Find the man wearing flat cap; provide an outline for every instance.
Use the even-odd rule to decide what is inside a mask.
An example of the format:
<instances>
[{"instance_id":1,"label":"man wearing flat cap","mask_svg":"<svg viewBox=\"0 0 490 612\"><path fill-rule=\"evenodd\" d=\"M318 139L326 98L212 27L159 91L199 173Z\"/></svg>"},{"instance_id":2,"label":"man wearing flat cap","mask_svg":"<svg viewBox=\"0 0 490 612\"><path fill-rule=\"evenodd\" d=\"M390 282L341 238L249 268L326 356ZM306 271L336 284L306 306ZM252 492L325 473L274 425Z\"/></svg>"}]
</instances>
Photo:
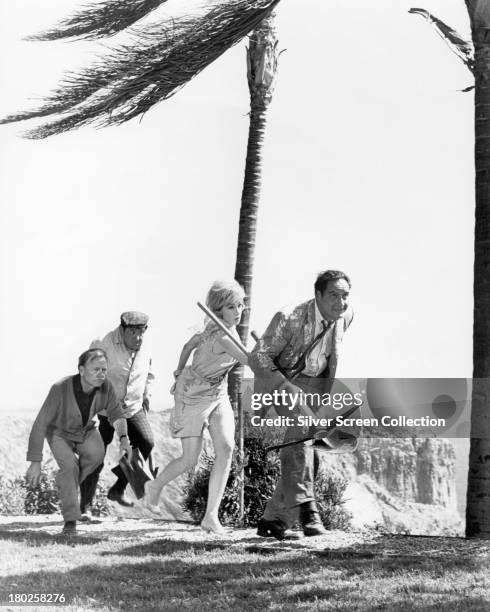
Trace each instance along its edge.
<instances>
[{"instance_id":1,"label":"man wearing flat cap","mask_svg":"<svg viewBox=\"0 0 490 612\"><path fill-rule=\"evenodd\" d=\"M92 341L91 348L101 348L106 352L108 360L108 377L114 388L117 398L121 403L125 411L129 441L133 448L138 448L143 458L148 459L154 444L153 434L147 416L151 393L151 387L154 377L151 358L144 337L148 324L149 318L147 314L136 311L129 311L121 314L119 326L101 339ZM124 506L133 506L132 502L126 498L125 491L128 481L119 466L113 470L118 478L116 482L108 491L107 498ZM81 509L84 514L89 509L94 496L99 475L103 466L99 467L85 482L81 490ZM104 414L99 417L99 430L106 448L112 441L115 431Z\"/></svg>"}]
</instances>

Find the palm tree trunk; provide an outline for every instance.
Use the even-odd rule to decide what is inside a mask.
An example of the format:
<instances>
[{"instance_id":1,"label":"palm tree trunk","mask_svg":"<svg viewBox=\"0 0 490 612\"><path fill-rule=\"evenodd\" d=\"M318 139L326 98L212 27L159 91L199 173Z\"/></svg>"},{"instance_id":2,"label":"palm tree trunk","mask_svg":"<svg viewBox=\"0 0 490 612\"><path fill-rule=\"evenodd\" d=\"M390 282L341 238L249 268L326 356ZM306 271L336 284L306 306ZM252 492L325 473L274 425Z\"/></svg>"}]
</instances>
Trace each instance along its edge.
<instances>
[{"instance_id":1,"label":"palm tree trunk","mask_svg":"<svg viewBox=\"0 0 490 612\"><path fill-rule=\"evenodd\" d=\"M235 278L245 289L245 307L241 323L238 327L238 332L243 343L247 345L251 306L253 270L258 210L261 187L262 165L262 155L266 123L267 109L272 97L276 76L278 58L277 43L274 25L274 15L270 14L251 34L249 47L247 51L248 79L251 102L250 119L245 169L241 203L235 273ZM244 506L244 426L242 396L243 366L234 370L230 376L229 391L232 403L238 414L238 473L240 497L240 520L243 520Z\"/></svg>"},{"instance_id":2,"label":"palm tree trunk","mask_svg":"<svg viewBox=\"0 0 490 612\"><path fill-rule=\"evenodd\" d=\"M253 103L251 109L244 182L240 214L235 276L236 280L245 288L245 307L241 323L237 329L242 342L246 342L248 337L252 292L253 270L257 223L258 211L262 176L262 150L264 139L266 123L266 109L262 104Z\"/></svg>"},{"instance_id":3,"label":"palm tree trunk","mask_svg":"<svg viewBox=\"0 0 490 612\"><path fill-rule=\"evenodd\" d=\"M472 31L475 53L475 179L476 196L475 227L474 298L473 357L473 383L470 452L466 518L466 537L490 537L490 35L490 13L482 1L466 1L472 24Z\"/></svg>"},{"instance_id":4,"label":"palm tree trunk","mask_svg":"<svg viewBox=\"0 0 490 612\"><path fill-rule=\"evenodd\" d=\"M247 344L251 305L254 256L259 199L260 195L262 167L262 150L266 120L266 109L257 105L252 104L249 129L245 173L240 214L236 264L235 271L235 279L245 288L245 306L241 324L236 328L243 343ZM238 449L239 513L239 520L243 523L244 511L244 465L245 461L244 440L244 414L242 396L242 387L244 371L243 366L239 366L231 374L230 387L232 402L238 416L237 430L238 438Z\"/></svg>"},{"instance_id":5,"label":"palm tree trunk","mask_svg":"<svg viewBox=\"0 0 490 612\"><path fill-rule=\"evenodd\" d=\"M410 12L424 16L433 24L452 49L475 75L475 180L476 196L475 219L474 300L473 351L473 378L470 451L466 514L466 536L490 537L490 2L486 0L465 0L471 22L473 45L464 40L458 33L424 9L414 8Z\"/></svg>"},{"instance_id":6,"label":"palm tree trunk","mask_svg":"<svg viewBox=\"0 0 490 612\"><path fill-rule=\"evenodd\" d=\"M470 463L469 469L466 514L466 536L490 537L490 79L490 39L485 28L473 26L473 40L475 47L475 175L476 202L475 221L474 308L473 339L473 389L471 419Z\"/></svg>"}]
</instances>

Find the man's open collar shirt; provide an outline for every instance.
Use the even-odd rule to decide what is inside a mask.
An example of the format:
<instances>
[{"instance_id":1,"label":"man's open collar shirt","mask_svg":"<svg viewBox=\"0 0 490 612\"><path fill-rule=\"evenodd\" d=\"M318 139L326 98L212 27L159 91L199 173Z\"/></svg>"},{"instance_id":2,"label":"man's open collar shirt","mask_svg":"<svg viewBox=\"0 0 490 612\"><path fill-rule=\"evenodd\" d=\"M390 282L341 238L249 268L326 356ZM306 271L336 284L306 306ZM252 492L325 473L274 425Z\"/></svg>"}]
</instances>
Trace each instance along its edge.
<instances>
[{"instance_id":1,"label":"man's open collar shirt","mask_svg":"<svg viewBox=\"0 0 490 612\"><path fill-rule=\"evenodd\" d=\"M119 325L115 330L108 333L104 338L95 340L91 343L91 348L101 348L106 352L108 361L108 377L114 388L118 400L124 403L126 418L130 418L142 409L143 400L151 396L151 387L154 377L146 337L138 351L130 351L124 343L121 329Z\"/></svg>"},{"instance_id":2,"label":"man's open collar shirt","mask_svg":"<svg viewBox=\"0 0 490 612\"><path fill-rule=\"evenodd\" d=\"M322 317L315 299L315 305L314 336L315 338L322 333L324 326L330 327L320 342L316 345L308 356L303 374L310 376L319 376L325 368L332 348L333 332L333 325Z\"/></svg>"}]
</instances>

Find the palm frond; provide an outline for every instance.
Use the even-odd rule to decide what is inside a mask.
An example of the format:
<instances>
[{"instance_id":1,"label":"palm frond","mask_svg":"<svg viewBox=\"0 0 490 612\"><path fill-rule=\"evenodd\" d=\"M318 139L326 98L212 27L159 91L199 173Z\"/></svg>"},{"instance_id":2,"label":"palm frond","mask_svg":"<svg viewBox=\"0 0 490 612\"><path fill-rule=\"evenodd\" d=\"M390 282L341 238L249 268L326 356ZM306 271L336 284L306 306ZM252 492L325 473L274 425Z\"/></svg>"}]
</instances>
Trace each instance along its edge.
<instances>
[{"instance_id":1,"label":"palm frond","mask_svg":"<svg viewBox=\"0 0 490 612\"><path fill-rule=\"evenodd\" d=\"M418 8L411 8L408 13L422 15L429 23L433 24L440 37L444 40L451 50L454 53L461 59L472 73L474 70L474 48L472 42L464 39L458 32L424 9Z\"/></svg>"},{"instance_id":2,"label":"palm frond","mask_svg":"<svg viewBox=\"0 0 490 612\"><path fill-rule=\"evenodd\" d=\"M160 101L169 98L227 50L238 42L252 30L273 10L280 0L233 0L219 5L199 16L186 16L172 20L172 24L158 23L134 31L132 43L113 48L93 66L66 75L58 88L45 98L44 103L36 109L11 115L0 121L4 124L35 118L62 115L51 122L29 131L25 136L37 139L75 129L88 124L103 126L117 125L143 114Z\"/></svg>"},{"instance_id":3,"label":"palm frond","mask_svg":"<svg viewBox=\"0 0 490 612\"><path fill-rule=\"evenodd\" d=\"M50 41L67 38L75 38L94 39L113 35L132 25L166 2L168 0L106 0L101 3L82 6L74 15L63 20L50 30L29 36L25 39L32 41Z\"/></svg>"}]
</instances>

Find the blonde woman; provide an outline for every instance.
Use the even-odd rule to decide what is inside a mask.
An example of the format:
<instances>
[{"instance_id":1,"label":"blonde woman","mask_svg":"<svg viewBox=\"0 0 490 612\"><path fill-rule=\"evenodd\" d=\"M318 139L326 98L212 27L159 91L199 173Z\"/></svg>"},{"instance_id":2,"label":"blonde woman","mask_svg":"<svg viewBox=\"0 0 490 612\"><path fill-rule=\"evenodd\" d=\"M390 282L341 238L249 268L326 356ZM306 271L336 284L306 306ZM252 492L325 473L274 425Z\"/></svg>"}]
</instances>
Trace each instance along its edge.
<instances>
[{"instance_id":1,"label":"blonde woman","mask_svg":"<svg viewBox=\"0 0 490 612\"><path fill-rule=\"evenodd\" d=\"M175 405L171 426L173 435L181 439L182 455L170 462L154 481L148 482L145 489L144 504L150 511L160 513L157 504L163 488L171 481L197 464L202 449L204 429L208 428L214 447L215 457L210 476L207 506L201 526L204 530L219 534L225 532L218 518L218 512L229 473L234 445L234 416L227 392L227 373L238 362L246 364L247 358L215 323L210 320L202 333L196 334L184 345L176 372ZM244 290L236 281L229 282L215 281L208 293L205 303L238 340L236 325L240 322L244 306ZM192 365L185 366L193 351Z\"/></svg>"}]
</instances>

